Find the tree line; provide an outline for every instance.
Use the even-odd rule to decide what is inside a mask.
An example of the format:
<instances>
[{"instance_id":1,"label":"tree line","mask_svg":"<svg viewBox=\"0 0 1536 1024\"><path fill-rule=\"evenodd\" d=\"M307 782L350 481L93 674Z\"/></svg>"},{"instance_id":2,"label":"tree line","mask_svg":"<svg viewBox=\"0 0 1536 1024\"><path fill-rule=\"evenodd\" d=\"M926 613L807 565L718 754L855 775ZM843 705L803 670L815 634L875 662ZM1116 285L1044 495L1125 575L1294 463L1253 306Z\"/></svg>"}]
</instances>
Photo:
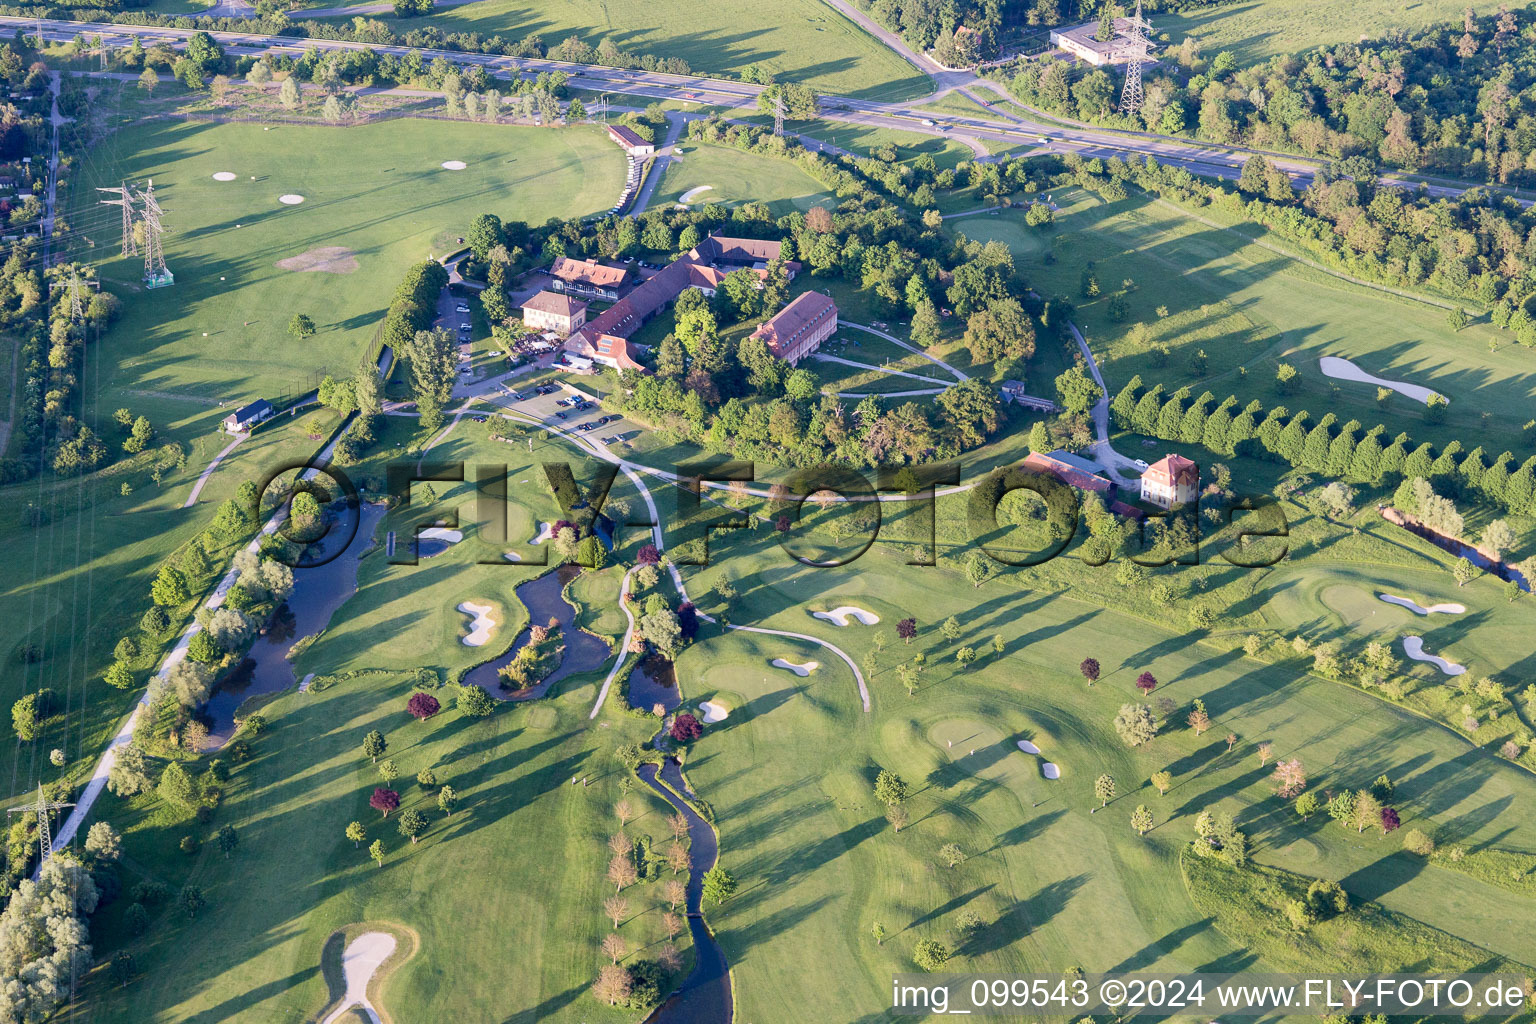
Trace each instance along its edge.
<instances>
[{"instance_id":1,"label":"tree line","mask_svg":"<svg viewBox=\"0 0 1536 1024\"><path fill-rule=\"evenodd\" d=\"M1481 445L1468 451L1455 439L1438 450L1429 441L1414 446L1405 431L1387 440L1386 427L1379 424L1366 430L1357 418L1340 424L1338 416L1330 411L1314 421L1305 409L1293 414L1282 404L1265 411L1257 398L1244 405L1233 395L1218 403L1208 389L1192 399L1192 388L1186 385L1166 394L1161 382L1148 388L1138 374L1117 393L1109 406L1116 424L1122 429L1185 444L1199 444L1216 454L1269 458L1330 477L1383 486L1422 477L1437 489L1480 499L1518 515L1536 513L1536 455L1521 461L1508 450L1491 459Z\"/></svg>"},{"instance_id":2,"label":"tree line","mask_svg":"<svg viewBox=\"0 0 1536 1024\"><path fill-rule=\"evenodd\" d=\"M1069 64L1051 59L1020 61L1007 81L1018 98L1055 113L1108 124L1265 149L1285 149L1320 157L1361 157L1410 170L1464 176L1501 184L1528 185L1536 181L1536 104L1528 94L1536 78L1536 50L1531 33L1536 11L1504 7L1480 17L1469 7L1462 18L1412 30L1396 30L1383 37L1320 47L1301 55L1282 54L1243 69L1229 50L1205 59L1192 38L1169 50L1145 79L1145 102L1138 113L1127 117L1116 112L1119 83L1103 70L1092 71L1073 82Z\"/></svg>"}]
</instances>

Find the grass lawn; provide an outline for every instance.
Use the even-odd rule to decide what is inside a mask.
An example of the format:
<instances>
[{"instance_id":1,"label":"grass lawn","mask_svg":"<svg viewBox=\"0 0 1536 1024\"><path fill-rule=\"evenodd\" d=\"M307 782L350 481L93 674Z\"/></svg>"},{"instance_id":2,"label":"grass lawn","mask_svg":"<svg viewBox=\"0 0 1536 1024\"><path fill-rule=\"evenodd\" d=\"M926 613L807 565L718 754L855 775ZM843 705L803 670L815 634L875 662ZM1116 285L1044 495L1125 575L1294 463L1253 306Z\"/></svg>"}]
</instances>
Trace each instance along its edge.
<instances>
[{"instance_id":1,"label":"grass lawn","mask_svg":"<svg viewBox=\"0 0 1536 1024\"><path fill-rule=\"evenodd\" d=\"M1388 0L1360 0L1342 5L1323 0L1247 0L1241 3L1154 16L1154 33L1169 33L1175 44L1192 35L1208 57L1222 50L1233 50L1241 66L1256 63L1277 54L1296 55L1319 46L1356 41L1364 37L1379 38L1391 32L1412 30L1447 21L1459 22L1465 8L1484 16L1498 10L1497 0L1421 0L1406 5Z\"/></svg>"},{"instance_id":2,"label":"grass lawn","mask_svg":"<svg viewBox=\"0 0 1536 1024\"><path fill-rule=\"evenodd\" d=\"M296 662L296 671L338 672L378 666L427 666L450 678L507 650L528 621L528 614L514 592L517 586L549 570L535 563L546 547L529 543L543 521L555 521L560 513L547 487L541 463L571 458L563 445L537 443L531 457L525 444L485 441L486 426L466 418L430 451L432 461L465 461L467 481L460 483L434 482L435 501L427 497L422 484L414 485L412 507L386 517L379 529L381 541L389 530L396 533L396 559L406 558L406 540L416 527L456 513L464 539L439 555L420 558L417 565L391 564L382 547L364 558L359 568L359 592L336 616L330 629ZM491 541L490 524L479 522L473 466L507 465L508 481L505 543ZM576 585L575 593L601 603L583 623L616 641L623 635L624 618L617 608L618 570L609 568ZM410 418L392 417L391 432L383 437L376 455L356 468L355 477L381 479L385 462L417 449L426 436ZM462 643L471 618L456 607L465 600L493 604L498 623L486 645L473 648ZM622 476L615 481L608 500L634 500L632 486ZM572 465L578 487L587 486L590 466L574 459ZM522 563L504 560L507 550L522 555Z\"/></svg>"},{"instance_id":3,"label":"grass lawn","mask_svg":"<svg viewBox=\"0 0 1536 1024\"><path fill-rule=\"evenodd\" d=\"M132 258L105 263L102 277L125 296L125 315L108 340L115 365L103 368L97 410L127 405L183 438L212 429L221 414L216 403L296 396L311 388L325 371L349 375L366 349L401 275L411 262L449 251L475 214L488 211L539 223L551 215L576 216L608 207L622 179L622 157L594 127L558 131L406 120L349 129L157 122L125 128L91 153L73 190L80 229L100 246L116 248L116 222L94 211L95 186L152 178L166 215L166 261L178 278L174 288L140 291L142 264ZM325 247L346 249L356 266L341 273L289 270L275 264ZM285 332L294 311L313 316L320 333L300 343ZM449 155L469 163L467 171L446 171L437 165ZM302 205L286 206L277 201L284 193L304 196ZM234 182L212 180L220 170L240 175Z\"/></svg>"},{"instance_id":4,"label":"grass lawn","mask_svg":"<svg viewBox=\"0 0 1536 1024\"><path fill-rule=\"evenodd\" d=\"M179 441L188 454L186 465L152 481L150 455L123 462L89 479L61 481L51 476L3 489L8 508L34 503L48 511L42 528L22 527L16 514L0 523L0 534L21 554L23 570L0 590L0 609L14 625L6 655L19 667L0 690L5 705L39 686L52 686L65 700L70 712L38 742L13 748L0 770L0 787L11 793L34 785L54 745L84 769L131 704L131 696L108 689L100 679L117 638L133 629L147 605L148 584L162 560L205 526L213 508L247 479L261 479L273 465L314 454L337 423L328 411L278 419L239 446L211 477L194 508L182 509L196 478L229 440L216 432L228 404L299 394L325 369L351 373L406 266L433 251L443 253L476 213L490 210L539 222L551 215L577 215L607 206L622 177L622 158L595 128L551 132L406 120L356 129L152 122L126 126L87 153L61 193L73 231L68 244L109 256L117 249L117 211L96 207L96 186L152 177L167 218L166 259L178 278L173 288L144 291L139 260L111 259L102 266L102 279L123 298L124 315L100 344L88 347L80 378L87 397L86 415L114 448L123 440L110 415L119 406L150 417L161 441ZM351 250L359 266L350 274L282 271L275 262L330 244ZM319 321L321 333L301 344L286 334L287 319L300 310ZM25 642L39 646L43 661L23 667L16 653ZM457 174L435 167L448 152L471 164ZM282 206L276 197L289 191L306 196L304 205ZM213 172L239 172L236 182L215 182ZM370 152L367 170L358 169L357 146Z\"/></svg>"},{"instance_id":5,"label":"grass lawn","mask_svg":"<svg viewBox=\"0 0 1536 1024\"><path fill-rule=\"evenodd\" d=\"M100 813L124 831L131 858L123 880L129 889L145 878L204 887L210 907L191 923L170 907L153 908L153 924L144 938L129 938L121 920L129 898L121 898L92 922L99 947L129 944L141 974L123 989L99 970L83 988L92 1020L129 1022L314 1020L328 1000L321 964L327 937L338 929L380 921L417 936L420 951L396 968L383 991L383 1008L395 1021L437 1019L613 1022L634 1020L634 1011L612 1010L585 992L603 959L597 945L613 928L600 906L614 891L604 877L608 836L620 829L612 807L622 797L612 747L647 735L646 723L626 718L605 719L601 730L589 724L590 686L538 704L500 707L487 719L468 719L448 705L435 717L419 724L404 712L411 677L380 673L351 678L303 695L291 691L263 709L271 728L255 740L255 758L235 768L214 821L205 827L150 797L127 802L104 795ZM385 820L366 801L381 778L359 748L364 734L383 730L400 776L401 809L417 807L431 819L430 829L415 846L397 832L398 813ZM663 940L660 880L631 885L619 933L635 956L653 957ZM627 797L639 815L626 829L631 838L670 842L665 804L642 785ZM190 858L175 847L187 833L206 841L224 823L236 827L241 846L228 862L211 841ZM459 793L460 807L449 819L414 776L428 765ZM366 824L369 836L358 850L342 833L352 819ZM375 838L387 849L382 869L366 853ZM587 776L591 786L570 785L571 776ZM677 941L687 954L687 928Z\"/></svg>"},{"instance_id":6,"label":"grass lawn","mask_svg":"<svg viewBox=\"0 0 1536 1024\"><path fill-rule=\"evenodd\" d=\"M1136 373L1149 383L1189 384L1197 393L1207 387L1220 399L1230 394L1314 411L1386 426L1390 435L1404 429L1417 441L1481 443L1495 456L1503 449L1529 453L1531 433L1522 429L1536 400L1536 382L1526 351L1509 343L1490 353L1491 327L1483 323L1454 334L1440 308L1356 285L1256 245L1240 232L1201 225L1173 206L1138 195L1113 205L1071 188L1053 195L1061 208L1053 231L1043 233L1025 226L1020 209L948 221L950 227L974 239L1006 241L1030 280L1045 294L1063 295L1078 305L1077 321L1091 341L1112 394ZM1450 398L1449 413L1443 425L1425 423L1422 407L1397 394L1378 406L1375 385L1333 380L1320 372L1318 359L1328 355L1349 358L1376 376L1430 386ZM1281 361L1296 367L1302 387L1284 398L1272 386ZM1080 294L1081 275L1091 259L1103 293L1091 301ZM1109 298L1125 289L1130 316L1118 323L1108 316ZM1209 366L1203 378L1191 372L1191 358L1203 349ZM1172 355L1166 367L1157 367L1153 345L1165 345ZM1150 342L1138 345L1131 328L1140 322L1150 330ZM1047 245L1055 262L1042 260Z\"/></svg>"},{"instance_id":7,"label":"grass lawn","mask_svg":"<svg viewBox=\"0 0 1536 1024\"><path fill-rule=\"evenodd\" d=\"M768 69L779 79L803 83L819 91L870 99L897 100L925 94L931 87L929 79L838 12L817 0L773 0L753 6L748 19L724 25L720 9L700 0L662 4L628 2L615 5L589 0L560 4L522 0L482 0L477 3L437 11L430 20L444 32L471 32L514 39L537 34L551 49L572 34L595 46L606 37L625 50L686 59L695 72L732 77L754 62ZM411 29L416 22L386 17L401 32Z\"/></svg>"},{"instance_id":8,"label":"grass lawn","mask_svg":"<svg viewBox=\"0 0 1536 1024\"><path fill-rule=\"evenodd\" d=\"M836 1019L856 1019L877 1004L890 972L907 969L913 941L932 936L958 950L954 971L1041 971L1079 963L1088 971L1206 969L1217 963L1295 970L1292 960L1252 946L1243 928L1212 927L1204 888L1190 894L1177 861L1196 814L1208 808L1234 812L1265 866L1341 879L1352 894L1517 962L1531 963L1536 943L1507 929L1506 895L1496 887L1427 870L1392 838L1360 837L1323 817L1304 823L1277 797L1254 752L1258 741L1271 741L1278 757L1301 756L1316 788L1359 787L1384 772L1394 779L1406 826L1435 824L1459 842L1530 850L1536 831L1506 809L1536 797L1536 780L1448 732L1352 689L1193 644L1185 631L1055 594L995 581L976 591L950 570L907 567L878 548L850 569L809 569L792 564L769 537L736 531L718 543L720 568L694 572L691 589L700 594L727 568L743 588L732 621L824 635L861 661L899 617L916 616L920 634L913 646L888 645L872 678L874 713L863 714L847 668L809 645L762 636L708 633L678 664L687 700L721 697L732 715L705 735L688 760L689 777L718 815L724 865L740 878L742 895L711 917L733 965L739 1013L754 1020L789 1020L798 1001L817 991ZM1476 671L1496 671L1532 658L1531 609L1509 609L1492 585L1463 590L1485 612L1459 627L1477 640ZM1131 681L1145 668L1182 710L1150 745L1128 749L1108 726L1117 708L1137 696ZM894 833L870 791L879 768L895 770L912 785L911 826ZM1294 575L1262 579L1256 601L1294 630L1307 621L1278 600L1312 564L1303 560ZM1418 962L1409 942L1390 943L1368 930L1356 938L1379 969ZM807 612L846 604L876 612L879 626L829 627ZM930 664L913 698L899 685L894 664L922 650ZM959 643L985 647L996 633L1005 649L962 674L952 658ZM1445 598L1448 577L1378 569L1389 586L1418 585ZM1183 711L1196 696L1205 700L1217 725L1200 737L1183 724ZM1092 781L1103 771L1115 776L1119 796L1095 814ZM1145 803L1159 823L1144 841L1126 823L1132 807ZM807 680L768 666L774 657L823 663ZM1090 653L1106 668L1097 686L1087 687L1074 666ZM963 912L978 912L985 926L970 939L955 932ZM955 869L942 865L937 850L952 841L969 856ZM959 641L945 641L935 627L950 613L963 623ZM1163 767L1176 777L1166 798L1145 781ZM1047 782L1038 769L1042 758L1061 766L1062 780ZM1045 752L1039 760L1020 753L1018 739L1031 739ZM890 935L881 947L869 935L875 922ZM1223 737L1229 729L1239 737L1231 754Z\"/></svg>"},{"instance_id":9,"label":"grass lawn","mask_svg":"<svg viewBox=\"0 0 1536 1024\"><path fill-rule=\"evenodd\" d=\"M150 455L122 462L91 478L59 480L50 476L0 489L0 500L15 510L32 503L47 510L48 522L37 528L22 525L17 514L0 519L0 542L17 557L18 570L0 590L0 613L12 626L4 657L14 669L5 673L0 688L0 705L6 706L39 687L54 688L69 710L34 743L10 745L0 759L0 792L21 793L56 773L46 762L51 748L62 748L70 762L65 772L83 778L137 695L111 689L101 680L118 638L128 633L139 639L138 619L149 606L148 589L160 564L206 527L214 509L247 479L262 480L270 467L309 457L338 422L334 413L319 409L296 418L278 417L236 448L208 480L195 507L183 508L196 478L228 440L210 436L195 439L186 468L169 471L158 486L152 481ZM23 665L18 651L29 642L41 649L42 661ZM145 679L156 655L148 651L133 665L140 680ZM221 564L193 586L210 587L227 567ZM113 446L121 442L121 431L106 427L106 440ZM87 375L91 361L104 349L87 349Z\"/></svg>"},{"instance_id":10,"label":"grass lawn","mask_svg":"<svg viewBox=\"0 0 1536 1024\"><path fill-rule=\"evenodd\" d=\"M766 202L776 217L797 209L803 211L814 205L836 206L836 200L820 183L787 161L748 153L730 147L681 142L676 148L676 156L668 164L652 200L654 206L665 207L679 202L684 194L696 188L710 187L689 200L690 207L717 204L729 207L746 202Z\"/></svg>"},{"instance_id":11,"label":"grass lawn","mask_svg":"<svg viewBox=\"0 0 1536 1024\"><path fill-rule=\"evenodd\" d=\"M897 148L899 162L909 162L924 153L931 154L939 168L952 168L959 163L974 159L974 152L963 143L920 133L839 122L815 121L789 124L786 128L799 134L860 155L868 155L887 145ZM744 121L766 125L772 120L754 115L740 118ZM987 140L989 151L993 141Z\"/></svg>"}]
</instances>

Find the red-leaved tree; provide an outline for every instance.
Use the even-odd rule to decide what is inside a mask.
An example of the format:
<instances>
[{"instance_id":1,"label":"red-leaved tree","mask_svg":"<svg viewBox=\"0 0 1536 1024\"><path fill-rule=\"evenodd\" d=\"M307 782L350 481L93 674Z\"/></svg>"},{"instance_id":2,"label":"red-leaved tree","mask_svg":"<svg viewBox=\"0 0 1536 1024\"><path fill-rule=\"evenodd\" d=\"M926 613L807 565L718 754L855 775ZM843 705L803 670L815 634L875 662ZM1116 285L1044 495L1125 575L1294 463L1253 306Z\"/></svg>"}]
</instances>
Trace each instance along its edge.
<instances>
[{"instance_id":1,"label":"red-leaved tree","mask_svg":"<svg viewBox=\"0 0 1536 1024\"><path fill-rule=\"evenodd\" d=\"M412 716L419 720L423 720L436 714L440 709L439 701L430 694L418 691L411 696L408 701L407 709Z\"/></svg>"},{"instance_id":2,"label":"red-leaved tree","mask_svg":"<svg viewBox=\"0 0 1536 1024\"><path fill-rule=\"evenodd\" d=\"M909 644L915 638L917 630L917 626L915 618L907 618L899 621L897 625L897 633L899 637Z\"/></svg>"},{"instance_id":3,"label":"red-leaved tree","mask_svg":"<svg viewBox=\"0 0 1536 1024\"><path fill-rule=\"evenodd\" d=\"M371 807L382 812L383 816L387 818L390 812L398 808L400 801L399 793L390 789L379 787L374 790L369 802Z\"/></svg>"},{"instance_id":4,"label":"red-leaved tree","mask_svg":"<svg viewBox=\"0 0 1536 1024\"><path fill-rule=\"evenodd\" d=\"M689 742L698 738L702 735L702 725L695 716L687 712L676 715L669 733L675 742Z\"/></svg>"},{"instance_id":5,"label":"red-leaved tree","mask_svg":"<svg viewBox=\"0 0 1536 1024\"><path fill-rule=\"evenodd\" d=\"M1096 659L1091 657L1085 659L1081 662L1079 667L1082 675L1090 683L1096 682L1100 674L1100 664Z\"/></svg>"},{"instance_id":6,"label":"red-leaved tree","mask_svg":"<svg viewBox=\"0 0 1536 1024\"><path fill-rule=\"evenodd\" d=\"M1398 812L1393 808L1389 806L1384 806L1381 810L1381 826L1384 833L1389 833L1399 827L1401 823Z\"/></svg>"},{"instance_id":7,"label":"red-leaved tree","mask_svg":"<svg viewBox=\"0 0 1536 1024\"><path fill-rule=\"evenodd\" d=\"M1144 672L1137 678L1136 683L1137 688L1145 694L1150 694L1158 684L1156 678L1149 672Z\"/></svg>"},{"instance_id":8,"label":"red-leaved tree","mask_svg":"<svg viewBox=\"0 0 1536 1024\"><path fill-rule=\"evenodd\" d=\"M641 547L637 554L637 563L640 565L657 565L660 561L660 555L656 547L652 544L646 544Z\"/></svg>"}]
</instances>

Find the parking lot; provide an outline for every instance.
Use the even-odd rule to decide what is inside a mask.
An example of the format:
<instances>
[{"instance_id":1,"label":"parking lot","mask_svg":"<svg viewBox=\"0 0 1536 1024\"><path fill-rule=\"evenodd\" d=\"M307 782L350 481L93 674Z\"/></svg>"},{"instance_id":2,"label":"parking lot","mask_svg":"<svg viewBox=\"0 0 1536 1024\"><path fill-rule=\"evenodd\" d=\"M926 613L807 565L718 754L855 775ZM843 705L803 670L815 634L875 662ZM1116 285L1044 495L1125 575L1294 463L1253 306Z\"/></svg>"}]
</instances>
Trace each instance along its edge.
<instances>
[{"instance_id":1,"label":"parking lot","mask_svg":"<svg viewBox=\"0 0 1536 1024\"><path fill-rule=\"evenodd\" d=\"M577 435L586 435L608 447L623 446L638 432L627 425L620 414L604 412L593 400L571 392L555 381L541 384L524 383L519 387L509 384L500 385L496 397L498 403L516 411L555 423Z\"/></svg>"}]
</instances>

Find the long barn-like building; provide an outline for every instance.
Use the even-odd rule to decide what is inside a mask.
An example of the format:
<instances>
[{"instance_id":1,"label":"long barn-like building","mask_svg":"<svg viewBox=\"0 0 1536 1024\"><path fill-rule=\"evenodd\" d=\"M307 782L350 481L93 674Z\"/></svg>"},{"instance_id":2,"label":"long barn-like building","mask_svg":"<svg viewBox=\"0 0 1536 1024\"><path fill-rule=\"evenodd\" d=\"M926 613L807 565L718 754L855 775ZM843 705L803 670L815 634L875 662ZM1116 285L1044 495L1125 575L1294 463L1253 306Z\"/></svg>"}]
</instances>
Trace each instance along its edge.
<instances>
[{"instance_id":1,"label":"long barn-like building","mask_svg":"<svg viewBox=\"0 0 1536 1024\"><path fill-rule=\"evenodd\" d=\"M687 289L695 287L712 297L726 274L738 269L751 269L766 281L769 264L780 257L783 243L771 240L736 238L712 235L655 274L572 334L565 347L572 353L618 369L641 369L629 340L642 325L671 304ZM792 280L801 264L787 260L784 265L786 277Z\"/></svg>"}]
</instances>

